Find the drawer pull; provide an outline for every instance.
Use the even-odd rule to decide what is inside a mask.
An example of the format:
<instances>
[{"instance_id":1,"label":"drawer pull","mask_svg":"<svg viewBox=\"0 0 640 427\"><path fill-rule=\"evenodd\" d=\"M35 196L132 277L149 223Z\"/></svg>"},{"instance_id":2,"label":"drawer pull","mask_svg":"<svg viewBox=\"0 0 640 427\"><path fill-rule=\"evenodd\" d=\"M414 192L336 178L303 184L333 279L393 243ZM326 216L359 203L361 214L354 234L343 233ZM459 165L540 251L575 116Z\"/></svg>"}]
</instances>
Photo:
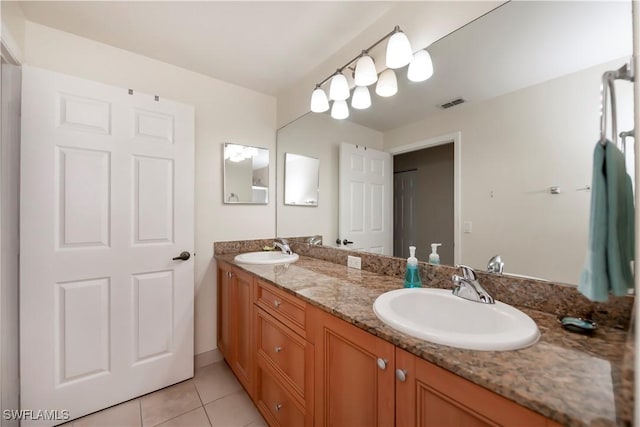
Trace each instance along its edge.
<instances>
[{"instance_id":1,"label":"drawer pull","mask_svg":"<svg viewBox=\"0 0 640 427\"><path fill-rule=\"evenodd\" d=\"M279 403L274 406L276 412L279 412L283 406L281 403Z\"/></svg>"},{"instance_id":2,"label":"drawer pull","mask_svg":"<svg viewBox=\"0 0 640 427\"><path fill-rule=\"evenodd\" d=\"M382 370L385 370L387 366L387 360L380 358L377 359L377 363L378 367Z\"/></svg>"},{"instance_id":3,"label":"drawer pull","mask_svg":"<svg viewBox=\"0 0 640 427\"><path fill-rule=\"evenodd\" d=\"M273 303L275 308L279 308L281 304L281 301L276 300L275 299Z\"/></svg>"},{"instance_id":4,"label":"drawer pull","mask_svg":"<svg viewBox=\"0 0 640 427\"><path fill-rule=\"evenodd\" d=\"M396 374L397 380L401 382L405 382L407 378L407 371L402 369L396 369Z\"/></svg>"},{"instance_id":5,"label":"drawer pull","mask_svg":"<svg viewBox=\"0 0 640 427\"><path fill-rule=\"evenodd\" d=\"M274 351L277 353L281 352L284 349L280 346L276 346L275 348L274 346Z\"/></svg>"}]
</instances>

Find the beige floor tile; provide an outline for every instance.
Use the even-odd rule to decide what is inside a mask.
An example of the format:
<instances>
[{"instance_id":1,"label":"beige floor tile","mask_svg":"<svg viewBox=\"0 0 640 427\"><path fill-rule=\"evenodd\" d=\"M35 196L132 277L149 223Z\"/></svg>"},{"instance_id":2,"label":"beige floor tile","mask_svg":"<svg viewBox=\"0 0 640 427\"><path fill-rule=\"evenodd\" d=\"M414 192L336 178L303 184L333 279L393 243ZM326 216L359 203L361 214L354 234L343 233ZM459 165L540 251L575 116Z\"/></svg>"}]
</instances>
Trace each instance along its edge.
<instances>
[{"instance_id":1,"label":"beige floor tile","mask_svg":"<svg viewBox=\"0 0 640 427\"><path fill-rule=\"evenodd\" d=\"M196 371L194 381L203 404L206 404L242 389L241 385L231 371L226 362L222 361L217 363L211 364Z\"/></svg>"},{"instance_id":2,"label":"beige floor tile","mask_svg":"<svg viewBox=\"0 0 640 427\"><path fill-rule=\"evenodd\" d=\"M179 416L157 426L158 427L210 427L210 423L203 407L201 407L183 415Z\"/></svg>"},{"instance_id":3,"label":"beige floor tile","mask_svg":"<svg viewBox=\"0 0 640 427\"><path fill-rule=\"evenodd\" d=\"M95 427L111 427L115 426L122 427L141 427L140 404L138 398L112 407L90 415L83 417L73 421L73 427L80 427L88 426Z\"/></svg>"},{"instance_id":4,"label":"beige floor tile","mask_svg":"<svg viewBox=\"0 0 640 427\"><path fill-rule=\"evenodd\" d=\"M257 421L264 421L246 393L242 390L205 405L205 409L209 417L212 427L242 427Z\"/></svg>"},{"instance_id":5,"label":"beige floor tile","mask_svg":"<svg viewBox=\"0 0 640 427\"><path fill-rule=\"evenodd\" d=\"M261 417L261 420L255 421L251 423L244 427L268 427L267 423Z\"/></svg>"},{"instance_id":6,"label":"beige floor tile","mask_svg":"<svg viewBox=\"0 0 640 427\"><path fill-rule=\"evenodd\" d=\"M152 393L141 398L142 422L143 426L154 426L200 407L201 403L192 380L188 380L183 382Z\"/></svg>"}]
</instances>

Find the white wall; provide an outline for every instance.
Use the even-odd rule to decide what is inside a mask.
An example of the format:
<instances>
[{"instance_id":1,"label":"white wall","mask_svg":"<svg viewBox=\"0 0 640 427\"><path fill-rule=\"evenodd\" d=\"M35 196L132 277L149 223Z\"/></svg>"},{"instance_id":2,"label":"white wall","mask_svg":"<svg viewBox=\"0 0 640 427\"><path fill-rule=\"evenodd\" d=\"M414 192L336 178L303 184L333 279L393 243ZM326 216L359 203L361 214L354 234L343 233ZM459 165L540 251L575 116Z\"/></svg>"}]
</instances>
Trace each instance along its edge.
<instances>
[{"instance_id":1,"label":"white wall","mask_svg":"<svg viewBox=\"0 0 640 427\"><path fill-rule=\"evenodd\" d=\"M298 120L278 130L277 173L278 196L277 205L277 232L281 237L323 235L325 245L334 245L338 234L338 215L339 151L340 143L345 142L381 150L383 144L382 133L347 121L336 120L325 114L309 113ZM320 160L320 173L318 203L318 207L292 206L285 206L283 202L284 192L284 156L286 152L310 156Z\"/></svg>"},{"instance_id":2,"label":"white wall","mask_svg":"<svg viewBox=\"0 0 640 427\"><path fill-rule=\"evenodd\" d=\"M599 135L600 80L604 70L619 68L629 58L625 58L562 77L477 104L464 104L439 113L429 118L385 133L383 146L387 149L459 131L462 135L462 195L461 220L472 222L472 234L462 234L462 262L484 270L491 255L501 254L507 271L576 284L585 259L587 244L590 192L577 190L591 184L592 153ZM617 84L619 131L633 128L632 85L625 81ZM559 186L562 194L550 195L550 186Z\"/></svg>"},{"instance_id":3,"label":"white wall","mask_svg":"<svg viewBox=\"0 0 640 427\"><path fill-rule=\"evenodd\" d=\"M28 64L138 91L193 105L195 109L195 243L195 294L195 354L216 349L216 279L212 245L214 241L273 237L275 233L275 204L252 206L223 205L222 142L228 142L270 148L271 161L275 161L275 98L149 58L27 21L25 39L25 59ZM270 193L270 201L275 199L274 185ZM275 177L275 167L270 174Z\"/></svg>"},{"instance_id":4,"label":"white wall","mask_svg":"<svg viewBox=\"0 0 640 427\"><path fill-rule=\"evenodd\" d=\"M500 5L505 1L405 1L396 3L389 11L349 43L341 47L336 46L336 53L316 67L301 80L293 84L286 90L278 93L277 120L279 128L308 112L311 93L316 84L335 72L336 68L341 66L381 37L391 31L398 24L407 35L415 51L425 47L451 32ZM386 44L383 43L369 53L375 60L379 71L383 69L385 49Z\"/></svg>"},{"instance_id":5,"label":"white wall","mask_svg":"<svg viewBox=\"0 0 640 427\"><path fill-rule=\"evenodd\" d=\"M12 1L0 1L1 30L1 34L3 41L3 49L7 49L11 57L22 64L23 58L25 35L25 19L22 10L19 6L18 2Z\"/></svg>"}]
</instances>

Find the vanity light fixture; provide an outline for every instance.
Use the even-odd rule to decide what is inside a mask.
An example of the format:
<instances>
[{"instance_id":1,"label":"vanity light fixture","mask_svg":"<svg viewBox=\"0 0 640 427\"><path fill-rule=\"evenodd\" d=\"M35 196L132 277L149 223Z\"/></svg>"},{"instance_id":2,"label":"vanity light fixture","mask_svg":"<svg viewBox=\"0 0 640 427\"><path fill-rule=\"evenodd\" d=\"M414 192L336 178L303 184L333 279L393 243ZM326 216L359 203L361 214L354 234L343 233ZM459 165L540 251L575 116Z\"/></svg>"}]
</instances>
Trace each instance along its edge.
<instances>
[{"instance_id":1,"label":"vanity light fixture","mask_svg":"<svg viewBox=\"0 0 640 427\"><path fill-rule=\"evenodd\" d=\"M421 82L426 80L430 78L433 74L433 66L431 58L427 51L423 49L416 52L413 56L408 68L408 72L407 76L410 81L415 82Z\"/></svg>"},{"instance_id":2,"label":"vanity light fixture","mask_svg":"<svg viewBox=\"0 0 640 427\"><path fill-rule=\"evenodd\" d=\"M362 51L362 55L360 57L357 61L355 66L354 77L354 82L356 86L368 86L376 82L378 78L377 71L375 65L374 60L369 56L367 51Z\"/></svg>"},{"instance_id":3,"label":"vanity light fixture","mask_svg":"<svg viewBox=\"0 0 640 427\"><path fill-rule=\"evenodd\" d=\"M397 79L394 70L388 69L381 73L376 86L376 94L382 97L389 97L394 95L398 92Z\"/></svg>"},{"instance_id":4,"label":"vanity light fixture","mask_svg":"<svg viewBox=\"0 0 640 427\"><path fill-rule=\"evenodd\" d=\"M343 74L341 69L338 69L331 79L330 87L329 92L329 99L336 101L342 101L348 99L350 95L350 91L348 82L345 75Z\"/></svg>"},{"instance_id":5,"label":"vanity light fixture","mask_svg":"<svg viewBox=\"0 0 640 427\"><path fill-rule=\"evenodd\" d=\"M334 101L332 106L331 113L332 118L340 120L345 119L349 117L349 111L348 106L346 100L340 100L338 101Z\"/></svg>"},{"instance_id":6,"label":"vanity light fixture","mask_svg":"<svg viewBox=\"0 0 640 427\"><path fill-rule=\"evenodd\" d=\"M353 96L351 102L351 106L356 109L365 109L371 106L371 99L368 87L364 86L357 86L354 91Z\"/></svg>"},{"instance_id":7,"label":"vanity light fixture","mask_svg":"<svg viewBox=\"0 0 640 427\"><path fill-rule=\"evenodd\" d=\"M324 112L329 110L329 104L327 96L324 90L319 86L321 85L317 85L313 92L311 100L311 112Z\"/></svg>"},{"instance_id":8,"label":"vanity light fixture","mask_svg":"<svg viewBox=\"0 0 640 427\"><path fill-rule=\"evenodd\" d=\"M403 67L410 63L413 57L413 52L409 41L405 33L401 31L399 26L396 26L387 44L386 57L386 64L388 68L395 69Z\"/></svg>"},{"instance_id":9,"label":"vanity light fixture","mask_svg":"<svg viewBox=\"0 0 640 427\"><path fill-rule=\"evenodd\" d=\"M371 105L371 97L368 87L377 82L375 92L382 97L389 97L395 95L398 90L397 78L394 70L408 65L408 79L417 82L427 80L433 73L433 66L429 53L425 50L420 50L414 55L409 41L406 35L397 25L393 30L384 36L341 67L337 69L335 73L329 76L316 85L312 94L310 108L312 112L326 112L329 108L329 100L333 101L331 108L331 117L338 119L346 119L349 115L348 105L346 101L350 95L350 85L343 71L348 70L353 72L355 88L351 102L352 108L365 109ZM374 60L369 54L371 50L387 39L386 58L386 68L379 76ZM322 86L330 81L328 98Z\"/></svg>"}]
</instances>

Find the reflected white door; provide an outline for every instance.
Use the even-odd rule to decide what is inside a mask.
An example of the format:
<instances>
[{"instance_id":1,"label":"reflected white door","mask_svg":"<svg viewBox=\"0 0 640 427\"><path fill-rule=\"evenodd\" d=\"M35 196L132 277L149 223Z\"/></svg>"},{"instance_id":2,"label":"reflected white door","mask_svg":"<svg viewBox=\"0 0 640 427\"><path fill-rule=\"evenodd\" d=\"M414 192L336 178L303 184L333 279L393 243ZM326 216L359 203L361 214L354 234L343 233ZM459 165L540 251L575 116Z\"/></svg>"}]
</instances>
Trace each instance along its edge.
<instances>
[{"instance_id":1,"label":"reflected white door","mask_svg":"<svg viewBox=\"0 0 640 427\"><path fill-rule=\"evenodd\" d=\"M391 163L391 157L389 153L347 143L342 143L340 147L339 208L339 238L353 243L348 243L347 248L355 250L360 250L388 255L392 255L393 250L392 207L392 187L393 173Z\"/></svg>"},{"instance_id":2,"label":"reflected white door","mask_svg":"<svg viewBox=\"0 0 640 427\"><path fill-rule=\"evenodd\" d=\"M409 257L409 245L415 245L416 234L416 220L415 216L416 206L417 179L418 171L416 169L408 171L394 172L394 191L393 195L394 205L394 247L393 256L400 257L405 259Z\"/></svg>"},{"instance_id":3,"label":"reflected white door","mask_svg":"<svg viewBox=\"0 0 640 427\"><path fill-rule=\"evenodd\" d=\"M20 304L21 408L25 410L69 410L72 419L189 378L193 376L193 260L171 260L183 251L193 252L194 108L142 94L129 95L127 90L31 67L23 67L23 86L21 200L21 300ZM55 422L43 421L37 425L51 425Z\"/></svg>"}]
</instances>

